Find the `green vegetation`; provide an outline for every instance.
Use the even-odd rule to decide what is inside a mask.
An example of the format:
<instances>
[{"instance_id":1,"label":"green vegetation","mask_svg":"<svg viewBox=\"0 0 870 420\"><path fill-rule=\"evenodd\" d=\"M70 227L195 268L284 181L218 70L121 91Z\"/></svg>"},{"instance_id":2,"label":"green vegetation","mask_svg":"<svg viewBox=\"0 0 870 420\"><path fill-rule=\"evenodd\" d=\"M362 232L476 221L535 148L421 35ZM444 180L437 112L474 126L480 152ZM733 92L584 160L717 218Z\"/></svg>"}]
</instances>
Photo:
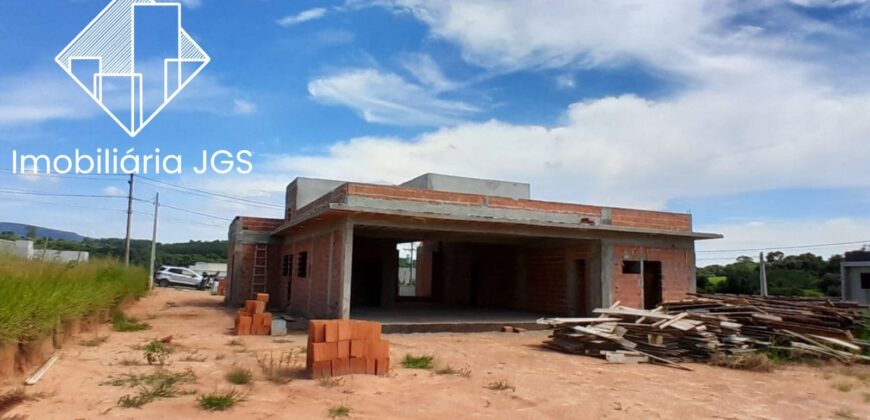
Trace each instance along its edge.
<instances>
[{"instance_id":1,"label":"green vegetation","mask_svg":"<svg viewBox=\"0 0 870 420\"><path fill-rule=\"evenodd\" d=\"M843 256L835 255L826 260L811 253L785 256L782 252L774 251L766 254L765 258L769 294L779 296L798 296L809 297L840 296L840 266ZM725 265L711 265L697 269L696 279L698 291L704 293L722 293L755 294L759 293L759 264L748 256L741 256L733 263Z\"/></svg>"},{"instance_id":2,"label":"green vegetation","mask_svg":"<svg viewBox=\"0 0 870 420\"><path fill-rule=\"evenodd\" d=\"M339 418L349 417L352 410L350 407L344 404L334 406L330 408L327 415L332 419Z\"/></svg>"},{"instance_id":3,"label":"green vegetation","mask_svg":"<svg viewBox=\"0 0 870 420\"><path fill-rule=\"evenodd\" d=\"M96 259L86 264L65 264L24 260L0 255L0 311L0 343L6 342L29 341L50 334L60 321L80 319L89 315L116 307L123 299L143 296L147 290L147 273L144 269L124 266L114 261Z\"/></svg>"},{"instance_id":4,"label":"green vegetation","mask_svg":"<svg viewBox=\"0 0 870 420\"><path fill-rule=\"evenodd\" d=\"M159 398L170 398L182 395L188 395L194 392L182 390L180 386L184 384L195 382L196 378L195 374L189 369L182 372L173 372L161 369L151 374L126 374L101 383L102 385L138 387L138 393L134 395L128 394L121 397L118 401L119 406L127 408L139 408Z\"/></svg>"},{"instance_id":5,"label":"green vegetation","mask_svg":"<svg viewBox=\"0 0 870 420\"><path fill-rule=\"evenodd\" d=\"M246 369L241 367L234 367L225 375L225 379L232 384L241 385L249 384L252 380L252 373L250 369Z\"/></svg>"},{"instance_id":6,"label":"green vegetation","mask_svg":"<svg viewBox=\"0 0 870 420\"><path fill-rule=\"evenodd\" d=\"M115 310L112 314L112 318L113 330L121 332L133 332L146 330L150 328L150 325L146 322L140 322L135 318L126 316L124 313L119 310Z\"/></svg>"},{"instance_id":7,"label":"green vegetation","mask_svg":"<svg viewBox=\"0 0 870 420\"><path fill-rule=\"evenodd\" d=\"M401 363L403 367L411 369L420 369L429 370L434 367L434 356L430 355L414 356L410 354L406 354L404 358Z\"/></svg>"},{"instance_id":8,"label":"green vegetation","mask_svg":"<svg viewBox=\"0 0 870 420\"><path fill-rule=\"evenodd\" d=\"M848 392L852 390L854 386L852 383L844 382L838 382L833 384L833 387L837 390L841 392Z\"/></svg>"},{"instance_id":9,"label":"green vegetation","mask_svg":"<svg viewBox=\"0 0 870 420\"><path fill-rule=\"evenodd\" d=\"M202 409L210 411L223 411L228 409L237 403L244 401L244 395L240 392L233 389L225 392L217 392L201 395L198 399L198 403Z\"/></svg>"},{"instance_id":10,"label":"green vegetation","mask_svg":"<svg viewBox=\"0 0 870 420\"><path fill-rule=\"evenodd\" d=\"M485 388L496 391L502 391L509 390L514 391L516 390L515 386L504 380L500 380L489 383Z\"/></svg>"},{"instance_id":11,"label":"green vegetation","mask_svg":"<svg viewBox=\"0 0 870 420\"><path fill-rule=\"evenodd\" d=\"M144 357L149 365L165 365L172 350L168 345L159 341L152 341L143 347Z\"/></svg>"}]
</instances>

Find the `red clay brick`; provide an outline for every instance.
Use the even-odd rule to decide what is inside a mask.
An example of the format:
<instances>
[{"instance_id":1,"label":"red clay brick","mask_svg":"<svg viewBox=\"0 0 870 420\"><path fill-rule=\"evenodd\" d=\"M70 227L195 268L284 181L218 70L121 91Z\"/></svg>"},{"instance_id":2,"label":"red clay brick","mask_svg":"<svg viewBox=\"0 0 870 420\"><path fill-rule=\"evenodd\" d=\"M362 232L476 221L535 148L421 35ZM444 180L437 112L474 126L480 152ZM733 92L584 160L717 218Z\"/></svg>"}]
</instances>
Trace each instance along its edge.
<instances>
[{"instance_id":1,"label":"red clay brick","mask_svg":"<svg viewBox=\"0 0 870 420\"><path fill-rule=\"evenodd\" d=\"M389 351L389 342L384 340L378 340L374 341L368 341L367 357L378 359L388 358L390 354Z\"/></svg>"},{"instance_id":2,"label":"red clay brick","mask_svg":"<svg viewBox=\"0 0 870 420\"><path fill-rule=\"evenodd\" d=\"M366 359L356 358L358 359L350 359L350 366L351 374L366 374L367 368Z\"/></svg>"},{"instance_id":3,"label":"red clay brick","mask_svg":"<svg viewBox=\"0 0 870 420\"><path fill-rule=\"evenodd\" d=\"M367 321L353 320L351 322L351 340L360 340L365 339L368 331L369 326Z\"/></svg>"},{"instance_id":4,"label":"red clay brick","mask_svg":"<svg viewBox=\"0 0 870 420\"><path fill-rule=\"evenodd\" d=\"M239 323L237 329L237 335L250 335L252 332L252 324L253 318L247 315L243 315L239 317Z\"/></svg>"},{"instance_id":5,"label":"red clay brick","mask_svg":"<svg viewBox=\"0 0 870 420\"><path fill-rule=\"evenodd\" d=\"M338 337L338 325L336 321L326 321L325 326L325 342L337 342L339 338Z\"/></svg>"},{"instance_id":6,"label":"red clay brick","mask_svg":"<svg viewBox=\"0 0 870 420\"><path fill-rule=\"evenodd\" d=\"M338 341L348 341L352 339L352 325L351 321L347 320L337 320L338 328Z\"/></svg>"},{"instance_id":7,"label":"red clay brick","mask_svg":"<svg viewBox=\"0 0 870 420\"><path fill-rule=\"evenodd\" d=\"M390 363L390 358L378 358L376 361L376 374L380 376L386 375L389 373Z\"/></svg>"},{"instance_id":8,"label":"red clay brick","mask_svg":"<svg viewBox=\"0 0 870 420\"><path fill-rule=\"evenodd\" d=\"M255 313L256 301L254 300L246 300L245 303L244 311L245 313L250 315Z\"/></svg>"},{"instance_id":9,"label":"red clay brick","mask_svg":"<svg viewBox=\"0 0 870 420\"><path fill-rule=\"evenodd\" d=\"M332 361L313 362L310 372L312 379L317 379L325 377L329 377L333 376L332 371Z\"/></svg>"},{"instance_id":10,"label":"red clay brick","mask_svg":"<svg viewBox=\"0 0 870 420\"><path fill-rule=\"evenodd\" d=\"M269 294L265 293L257 293L256 298L256 300L264 303L268 303L269 301Z\"/></svg>"},{"instance_id":11,"label":"red clay brick","mask_svg":"<svg viewBox=\"0 0 870 420\"><path fill-rule=\"evenodd\" d=\"M318 362L329 361L334 358L334 353L331 349L335 348L335 343L314 343L309 350L312 356L312 362L316 363Z\"/></svg>"},{"instance_id":12,"label":"red clay brick","mask_svg":"<svg viewBox=\"0 0 870 420\"><path fill-rule=\"evenodd\" d=\"M342 376L350 374L350 359L345 358L343 359L333 359L331 364L332 368L332 376Z\"/></svg>"},{"instance_id":13,"label":"red clay brick","mask_svg":"<svg viewBox=\"0 0 870 420\"><path fill-rule=\"evenodd\" d=\"M351 341L339 341L337 344L337 358L350 358L350 347Z\"/></svg>"},{"instance_id":14,"label":"red clay brick","mask_svg":"<svg viewBox=\"0 0 870 420\"><path fill-rule=\"evenodd\" d=\"M308 327L309 337L309 341L313 343L321 343L326 342L325 335L325 326L326 322L319 320L311 320Z\"/></svg>"},{"instance_id":15,"label":"red clay brick","mask_svg":"<svg viewBox=\"0 0 870 420\"><path fill-rule=\"evenodd\" d=\"M355 358L361 358L366 356L367 344L367 340L352 340L350 348L350 357Z\"/></svg>"},{"instance_id":16,"label":"red clay brick","mask_svg":"<svg viewBox=\"0 0 870 420\"><path fill-rule=\"evenodd\" d=\"M263 335L264 314L260 313L255 313L252 317L251 333L254 335Z\"/></svg>"}]
</instances>

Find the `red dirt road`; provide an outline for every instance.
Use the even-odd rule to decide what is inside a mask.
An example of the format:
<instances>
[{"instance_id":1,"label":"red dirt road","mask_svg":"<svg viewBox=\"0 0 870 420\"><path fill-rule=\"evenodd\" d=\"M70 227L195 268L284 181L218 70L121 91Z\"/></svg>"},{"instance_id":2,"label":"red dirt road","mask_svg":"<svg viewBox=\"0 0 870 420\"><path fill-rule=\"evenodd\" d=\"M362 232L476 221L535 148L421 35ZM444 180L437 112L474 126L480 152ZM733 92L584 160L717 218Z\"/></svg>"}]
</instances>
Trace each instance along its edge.
<instances>
[{"instance_id":1,"label":"red dirt road","mask_svg":"<svg viewBox=\"0 0 870 420\"><path fill-rule=\"evenodd\" d=\"M393 369L387 377L349 376L337 387L323 387L318 381L299 379L280 385L265 380L257 363L256 355L279 354L295 349L299 365L305 362L300 350L307 342L302 333L281 338L231 336L232 312L220 306L221 298L190 290L159 289L126 311L152 324L151 330L132 333L112 332L107 324L99 333L110 336L106 342L93 348L70 342L61 352L62 357L37 386L26 388L30 393L45 393L42 399L25 402L5 415L31 419L162 419L179 418L254 419L325 419L331 406L343 404L351 408L351 419L457 419L720 418L731 419L772 418L783 419L870 418L870 368L863 366L787 366L770 373L752 373L691 364L694 373L653 365L611 365L596 359L557 353L538 347L547 333L420 334L390 335ZM247 393L246 400L224 412L205 412L198 407L195 394L157 400L139 409L118 407L117 402L122 395L136 393L136 389L99 385L111 376L126 373L148 373L156 369L148 365L122 366L121 360L143 360L142 351L132 348L171 334L175 348L168 370L179 371L189 368L196 372L197 382L184 388L202 393L233 388L223 377L235 365L254 371L253 385L234 387ZM398 362L406 354L435 354L437 365L471 369L471 376L437 375L429 371L403 369ZM504 380L516 390L493 391L487 384ZM0 392L10 389L15 384L6 384ZM94 334L83 334L80 339L90 339ZM234 338L243 345L229 345Z\"/></svg>"}]
</instances>

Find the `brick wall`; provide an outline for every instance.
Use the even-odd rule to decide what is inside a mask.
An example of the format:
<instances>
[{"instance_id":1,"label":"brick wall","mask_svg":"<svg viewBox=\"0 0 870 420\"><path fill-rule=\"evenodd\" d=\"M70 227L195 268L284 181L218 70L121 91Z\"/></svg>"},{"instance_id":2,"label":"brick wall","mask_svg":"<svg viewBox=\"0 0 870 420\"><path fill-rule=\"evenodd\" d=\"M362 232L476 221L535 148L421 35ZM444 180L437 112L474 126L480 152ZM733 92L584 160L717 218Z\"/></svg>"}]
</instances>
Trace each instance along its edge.
<instances>
[{"instance_id":1,"label":"brick wall","mask_svg":"<svg viewBox=\"0 0 870 420\"><path fill-rule=\"evenodd\" d=\"M284 221L279 219L248 217L238 217L232 222L229 233L228 254L228 286L225 298L225 303L231 306L239 306L247 299L251 298L251 285L253 277L253 269L256 243L269 244L268 234L279 226ZM274 258L275 246L270 246L267 255L269 256L267 282L276 275ZM258 241L250 239L253 235L257 235L263 239Z\"/></svg>"},{"instance_id":2,"label":"brick wall","mask_svg":"<svg viewBox=\"0 0 870 420\"><path fill-rule=\"evenodd\" d=\"M610 269L613 276L613 301L620 301L622 305L634 307L643 307L643 283L641 274L623 274L623 261L660 261L662 265L662 296L664 300L682 299L691 290L693 269L691 259L693 251L682 249L659 248L619 245L615 245L613 249L612 259Z\"/></svg>"},{"instance_id":3,"label":"brick wall","mask_svg":"<svg viewBox=\"0 0 870 420\"><path fill-rule=\"evenodd\" d=\"M527 310L544 314L569 314L571 310L571 305L568 299L568 287L567 256L566 249L553 249L549 250L532 250L528 253L526 266L527 274Z\"/></svg>"},{"instance_id":4,"label":"brick wall","mask_svg":"<svg viewBox=\"0 0 870 420\"><path fill-rule=\"evenodd\" d=\"M280 277L280 297L286 305L288 282L291 286L289 306L291 312L314 318L338 317L342 290L341 285L343 265L344 234L342 229L337 228L320 234L298 239L289 238L281 244L279 260L285 255L293 255L292 271L289 277ZM307 251L307 273L305 278L299 277L300 255Z\"/></svg>"}]
</instances>

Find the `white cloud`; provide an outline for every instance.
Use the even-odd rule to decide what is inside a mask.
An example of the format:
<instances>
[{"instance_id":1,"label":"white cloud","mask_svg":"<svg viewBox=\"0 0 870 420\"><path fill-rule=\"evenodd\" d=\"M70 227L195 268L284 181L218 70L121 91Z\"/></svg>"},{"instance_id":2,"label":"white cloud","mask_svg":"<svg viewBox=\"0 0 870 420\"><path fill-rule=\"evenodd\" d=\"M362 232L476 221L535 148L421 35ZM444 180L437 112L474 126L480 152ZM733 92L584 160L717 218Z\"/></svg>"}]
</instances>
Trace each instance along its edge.
<instances>
[{"instance_id":1,"label":"white cloud","mask_svg":"<svg viewBox=\"0 0 870 420\"><path fill-rule=\"evenodd\" d=\"M817 245L870 240L870 219L863 218L836 218L824 220L794 220L753 222L699 226L699 230L710 231L724 234L724 239L697 242L697 262L699 266L732 263L738 256L747 255L757 259L759 252L754 249L764 248L768 251L775 251L783 247ZM789 249L781 249L787 255L810 252L827 258L834 255L861 248L862 244L856 244ZM753 251L709 252L716 250L744 250L749 248Z\"/></svg>"},{"instance_id":2,"label":"white cloud","mask_svg":"<svg viewBox=\"0 0 870 420\"><path fill-rule=\"evenodd\" d=\"M567 74L562 74L555 77L556 84L559 88L566 89L570 89L576 87L576 81L573 75Z\"/></svg>"},{"instance_id":3,"label":"white cloud","mask_svg":"<svg viewBox=\"0 0 870 420\"><path fill-rule=\"evenodd\" d=\"M422 54L413 54L406 57L403 63L405 69L409 72L423 85L428 87L435 92L446 91L456 89L459 85L446 77L430 55Z\"/></svg>"},{"instance_id":4,"label":"white cloud","mask_svg":"<svg viewBox=\"0 0 870 420\"><path fill-rule=\"evenodd\" d=\"M235 99L233 113L240 115L248 115L253 114L257 112L257 105L254 103L246 100L240 99Z\"/></svg>"},{"instance_id":5,"label":"white cloud","mask_svg":"<svg viewBox=\"0 0 870 420\"><path fill-rule=\"evenodd\" d=\"M118 197L127 196L127 192L126 192L119 188L114 186L107 186L102 189L102 193L103 195L112 196Z\"/></svg>"},{"instance_id":6,"label":"white cloud","mask_svg":"<svg viewBox=\"0 0 870 420\"><path fill-rule=\"evenodd\" d=\"M102 112L78 86L61 72L52 73L48 72L29 72L24 74L0 79L0 126L8 125L35 124L51 120L66 119L81 119L90 117Z\"/></svg>"},{"instance_id":7,"label":"white cloud","mask_svg":"<svg viewBox=\"0 0 870 420\"><path fill-rule=\"evenodd\" d=\"M753 80L731 80L723 86L717 85L658 100L649 100L630 95L604 98L575 103L566 112L562 123L554 126L520 125L497 121L464 124L427 133L413 139L362 137L333 145L325 155L294 155L282 157L280 165L310 176L356 180L399 182L428 171L460 175L532 181L536 197L606 204L661 208L670 198L725 194L745 191L798 187L870 187L870 179L866 175L866 162L870 160L870 144L866 140L870 127L870 95L847 95L795 78L773 73Z\"/></svg>"},{"instance_id":8,"label":"white cloud","mask_svg":"<svg viewBox=\"0 0 870 420\"><path fill-rule=\"evenodd\" d=\"M328 11L326 8L311 8L313 9L306 10L296 15L292 15L281 18L277 22L279 25L287 27L299 24L307 21L319 19L325 16Z\"/></svg>"},{"instance_id":9,"label":"white cloud","mask_svg":"<svg viewBox=\"0 0 870 420\"><path fill-rule=\"evenodd\" d=\"M355 69L311 81L308 86L309 94L316 100L323 103L346 106L355 110L368 122L409 126L422 125L436 125L453 124L478 111L477 107L460 101L440 99L433 90L412 83L393 73L386 73L371 69Z\"/></svg>"}]
</instances>

